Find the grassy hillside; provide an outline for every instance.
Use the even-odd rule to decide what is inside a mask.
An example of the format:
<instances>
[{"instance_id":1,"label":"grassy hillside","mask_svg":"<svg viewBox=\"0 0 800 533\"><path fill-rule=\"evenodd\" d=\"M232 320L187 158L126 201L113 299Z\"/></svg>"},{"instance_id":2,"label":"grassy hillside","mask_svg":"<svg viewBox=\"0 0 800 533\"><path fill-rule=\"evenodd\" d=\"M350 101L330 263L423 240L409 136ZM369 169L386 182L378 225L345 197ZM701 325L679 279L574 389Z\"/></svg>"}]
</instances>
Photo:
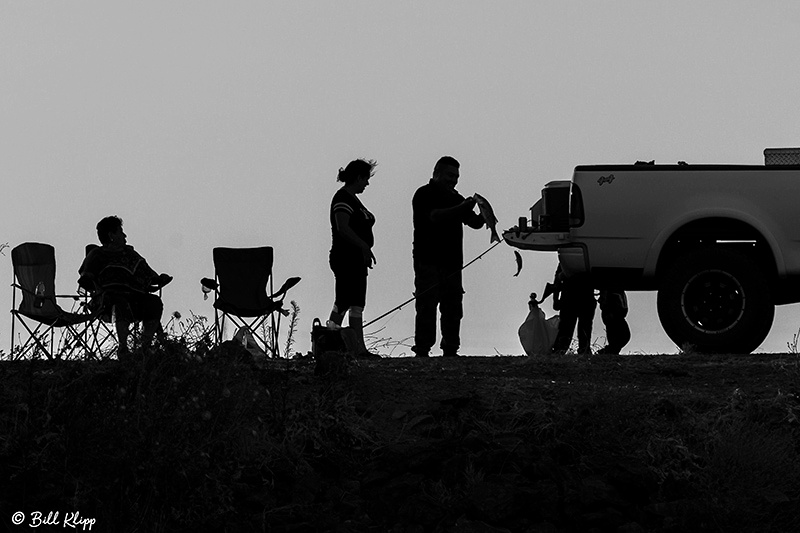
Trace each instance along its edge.
<instances>
[{"instance_id":1,"label":"grassy hillside","mask_svg":"<svg viewBox=\"0 0 800 533\"><path fill-rule=\"evenodd\" d=\"M544 359L495 357L353 360L331 353L333 363L322 367L310 359L255 362L233 342L210 350L194 350L172 341L146 360L86 362L0 362L0 512L9 531L12 513L24 512L26 530L34 511L76 512L95 521L92 531L528 531L532 532L583 531L718 531L789 532L800 522L800 365L796 355L726 356L630 356Z\"/></svg>"}]
</instances>

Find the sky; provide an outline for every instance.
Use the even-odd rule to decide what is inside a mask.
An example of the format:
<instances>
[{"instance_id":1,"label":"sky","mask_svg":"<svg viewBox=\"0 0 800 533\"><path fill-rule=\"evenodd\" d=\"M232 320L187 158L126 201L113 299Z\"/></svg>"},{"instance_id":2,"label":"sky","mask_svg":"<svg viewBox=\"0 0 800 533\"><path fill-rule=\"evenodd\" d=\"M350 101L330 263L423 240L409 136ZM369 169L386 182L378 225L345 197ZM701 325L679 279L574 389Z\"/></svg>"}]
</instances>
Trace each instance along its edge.
<instances>
[{"instance_id":1,"label":"sky","mask_svg":"<svg viewBox=\"0 0 800 533\"><path fill-rule=\"evenodd\" d=\"M428 180L438 157L451 154L462 163L458 190L465 196L478 192L490 201L503 231L527 213L548 181L570 179L574 166L656 160L660 163L762 164L765 147L800 146L800 76L794 66L800 43L800 3L785 1L439 1L82 1L0 1L0 165L4 202L0 215L0 243L46 242L56 247L58 293L74 292L85 244L96 241L96 221L113 213L123 218L128 240L153 268L176 278L163 292L165 311L213 317L212 299L203 300L199 279L213 276L213 247L274 246L276 287L291 275L303 279L287 296L301 307L294 350L309 351L312 319L328 317L333 301L333 277L327 263L330 244L329 207L339 168L360 157L378 160L375 176L360 199L376 217L374 253L378 261L368 278L366 322L413 297L411 197ZM556 269L557 254L526 251L518 278L512 248L501 243L463 272L465 295L461 354L522 355L517 330L527 315L528 294L541 291ZM657 320L654 292L629 293L631 341L622 353L677 353ZM412 302L366 329L394 356L411 353L414 313ZM772 332L758 351L784 352L800 326L799 306L779 306ZM465 230L464 253L467 262L490 248L489 230ZM0 351L10 349L10 314L0 324ZM8 247L0 260L11 284L12 266ZM0 307L11 309L11 287L0 291ZM604 330L597 312L593 336L602 347Z\"/></svg>"}]
</instances>

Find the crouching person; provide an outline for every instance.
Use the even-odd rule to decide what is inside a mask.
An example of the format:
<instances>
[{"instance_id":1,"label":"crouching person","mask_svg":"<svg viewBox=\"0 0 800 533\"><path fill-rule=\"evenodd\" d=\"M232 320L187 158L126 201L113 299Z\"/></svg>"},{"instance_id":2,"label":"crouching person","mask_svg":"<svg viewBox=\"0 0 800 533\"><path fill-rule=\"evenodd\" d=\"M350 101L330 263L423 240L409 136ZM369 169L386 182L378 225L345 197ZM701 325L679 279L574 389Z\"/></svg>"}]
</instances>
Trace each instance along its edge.
<instances>
[{"instance_id":1,"label":"crouching person","mask_svg":"<svg viewBox=\"0 0 800 533\"><path fill-rule=\"evenodd\" d=\"M606 329L607 345L598 352L600 354L619 354L622 349L629 341L631 337L631 333L626 320L628 309L627 297L624 291L618 290L605 289L600 291L599 300L599 304L601 311L601 317Z\"/></svg>"},{"instance_id":2,"label":"crouching person","mask_svg":"<svg viewBox=\"0 0 800 533\"><path fill-rule=\"evenodd\" d=\"M143 321L142 342L144 350L150 349L154 335L163 338L161 319L163 312L163 303L158 295L152 294L171 281L172 277L166 274L157 274L137 252L127 242L127 237L122 228L122 220L116 216L110 216L102 219L96 226L98 238L102 245L92 249L86 256L79 270L79 285L93 294L93 299L102 312L114 317L119 342L118 357L123 358L129 355L128 340L131 322Z\"/></svg>"}]
</instances>

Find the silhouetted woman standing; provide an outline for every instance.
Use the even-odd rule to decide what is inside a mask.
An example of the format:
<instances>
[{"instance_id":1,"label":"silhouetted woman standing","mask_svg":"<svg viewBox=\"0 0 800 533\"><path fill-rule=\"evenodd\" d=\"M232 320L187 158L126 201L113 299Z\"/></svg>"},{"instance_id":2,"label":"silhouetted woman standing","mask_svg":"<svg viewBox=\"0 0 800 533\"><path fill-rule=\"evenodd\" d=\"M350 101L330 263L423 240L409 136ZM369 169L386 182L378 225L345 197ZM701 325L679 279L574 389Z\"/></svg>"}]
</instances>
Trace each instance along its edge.
<instances>
[{"instance_id":1,"label":"silhouetted woman standing","mask_svg":"<svg viewBox=\"0 0 800 533\"><path fill-rule=\"evenodd\" d=\"M360 355L369 355L364 342L363 333L363 310L365 306L368 270L377 262L372 252L374 241L372 229L375 223L375 218L356 196L363 193L374 173L375 161L359 159L350 162L345 168L339 170L337 180L344 184L334 195L331 203L330 218L332 233L332 246L330 252L330 265L335 278L335 300L327 325L334 328L341 327L345 314L348 313L348 324L354 331L358 340Z\"/></svg>"}]
</instances>

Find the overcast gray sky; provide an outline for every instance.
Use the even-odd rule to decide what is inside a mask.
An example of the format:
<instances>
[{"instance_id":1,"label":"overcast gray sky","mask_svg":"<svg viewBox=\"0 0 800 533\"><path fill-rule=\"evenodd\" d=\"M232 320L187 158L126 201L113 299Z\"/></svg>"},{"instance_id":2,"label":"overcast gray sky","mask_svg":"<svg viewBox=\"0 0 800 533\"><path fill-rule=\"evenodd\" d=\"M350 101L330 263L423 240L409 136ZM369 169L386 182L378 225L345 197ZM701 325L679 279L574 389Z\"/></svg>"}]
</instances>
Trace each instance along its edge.
<instances>
[{"instance_id":1,"label":"overcast gray sky","mask_svg":"<svg viewBox=\"0 0 800 533\"><path fill-rule=\"evenodd\" d=\"M360 200L376 215L376 266L369 275L366 321L412 297L411 198L442 154L461 160L461 194L481 193L492 203L503 230L527 213L547 181L570 178L575 165L637 161L762 164L764 147L800 146L800 78L794 65L800 44L800 4L787 1L376 1L95 1L49 2L0 0L0 165L5 203L0 213L0 243L46 242L56 246L59 293L74 290L85 243L96 241L95 223L109 213L123 217L129 240L154 268L176 276L164 293L165 311L213 316L211 300L203 301L198 279L213 275L212 247L274 245L276 284L295 274L304 280L288 294L302 307L296 349L307 351L312 318L326 318L333 301L333 279L327 261L330 239L328 211L338 168L357 156L378 159L377 174ZM526 316L528 293L541 290L556 268L556 254L524 252L524 268L517 278L512 250L503 243L465 271L465 317L462 327L462 354L522 354L516 331ZM630 295L632 340L626 352L676 352L659 325L652 292ZM783 351L800 325L800 309L796 305L779 307L774 328L761 350ZM413 303L379 322L380 336L399 341L413 336ZM471 259L490 247L488 230L465 232L465 259ZM0 349L8 351L10 315L0 327ZM11 308L11 288L0 292L2 308ZM0 257L12 282L10 253ZM594 337L605 335L598 313Z\"/></svg>"}]
</instances>

